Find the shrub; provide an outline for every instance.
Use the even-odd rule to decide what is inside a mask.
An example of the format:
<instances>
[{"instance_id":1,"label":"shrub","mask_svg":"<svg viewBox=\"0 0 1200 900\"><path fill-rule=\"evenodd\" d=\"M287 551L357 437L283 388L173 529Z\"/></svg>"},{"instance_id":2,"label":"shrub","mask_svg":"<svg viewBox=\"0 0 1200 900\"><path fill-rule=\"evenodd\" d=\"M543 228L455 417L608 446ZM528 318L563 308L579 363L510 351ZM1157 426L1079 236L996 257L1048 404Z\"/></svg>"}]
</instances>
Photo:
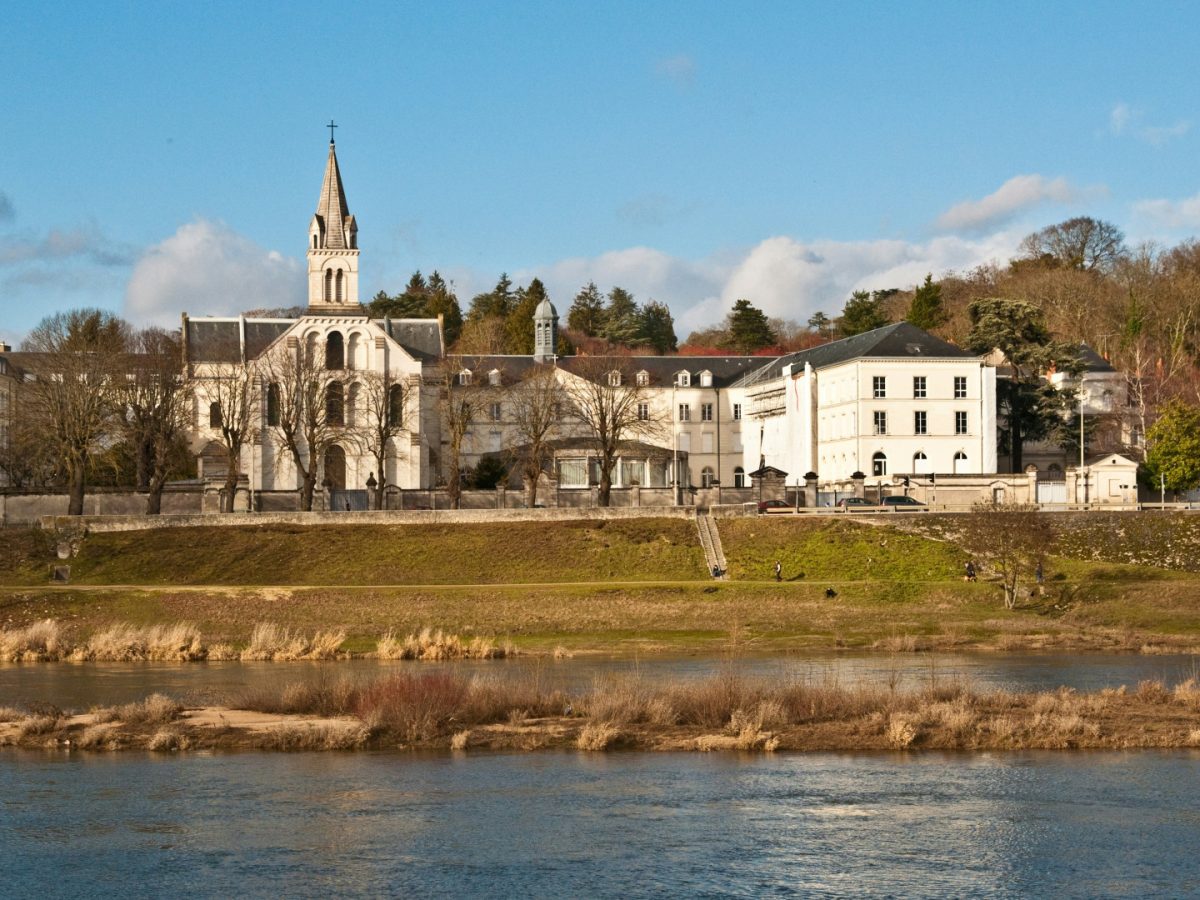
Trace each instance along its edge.
<instances>
[{"instance_id":1,"label":"shrub","mask_svg":"<svg viewBox=\"0 0 1200 900\"><path fill-rule=\"evenodd\" d=\"M620 730L614 725L607 722L587 723L581 730L576 742L578 749L588 751L602 751L608 749L620 736Z\"/></svg>"},{"instance_id":2,"label":"shrub","mask_svg":"<svg viewBox=\"0 0 1200 900\"><path fill-rule=\"evenodd\" d=\"M468 698L469 684L463 677L446 672L428 672L417 674L397 673L365 685L358 693L354 713L369 725L383 728L408 742L432 739L442 734L463 709Z\"/></svg>"}]
</instances>

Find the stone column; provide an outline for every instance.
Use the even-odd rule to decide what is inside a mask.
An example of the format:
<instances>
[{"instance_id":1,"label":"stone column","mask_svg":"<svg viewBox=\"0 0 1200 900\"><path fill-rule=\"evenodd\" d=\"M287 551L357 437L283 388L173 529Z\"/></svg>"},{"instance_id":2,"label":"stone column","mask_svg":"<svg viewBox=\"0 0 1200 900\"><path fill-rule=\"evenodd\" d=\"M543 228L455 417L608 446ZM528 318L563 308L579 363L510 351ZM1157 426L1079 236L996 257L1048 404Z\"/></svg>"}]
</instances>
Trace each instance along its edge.
<instances>
[{"instance_id":1,"label":"stone column","mask_svg":"<svg viewBox=\"0 0 1200 900\"><path fill-rule=\"evenodd\" d=\"M805 482L804 487L804 506L807 508L816 508L819 504L817 483L819 478L816 473L810 471L804 475Z\"/></svg>"},{"instance_id":2,"label":"stone column","mask_svg":"<svg viewBox=\"0 0 1200 900\"><path fill-rule=\"evenodd\" d=\"M857 498L861 498L865 499L865 477L864 473L860 471L856 471L851 475L851 479L853 487L853 496Z\"/></svg>"}]
</instances>

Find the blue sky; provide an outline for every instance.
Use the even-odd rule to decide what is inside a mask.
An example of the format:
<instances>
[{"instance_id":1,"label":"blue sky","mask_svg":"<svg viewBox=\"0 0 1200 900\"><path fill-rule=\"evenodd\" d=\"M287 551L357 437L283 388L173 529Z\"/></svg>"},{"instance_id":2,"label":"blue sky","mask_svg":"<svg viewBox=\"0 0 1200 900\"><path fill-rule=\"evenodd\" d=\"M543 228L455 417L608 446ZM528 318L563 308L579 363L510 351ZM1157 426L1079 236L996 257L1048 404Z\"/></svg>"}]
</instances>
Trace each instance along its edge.
<instances>
[{"instance_id":1,"label":"blue sky","mask_svg":"<svg viewBox=\"0 0 1200 900\"><path fill-rule=\"evenodd\" d=\"M540 275L561 310L588 278L670 303L680 332L718 320L738 296L748 297L774 315L803 320L819 308L834 315L854 288L896 286L1009 255L1026 232L1079 213L1107 218L1134 240L1177 241L1200 231L1200 88L1193 72L1200 5L1028 3L801 4L793 3L96 4L68 2L8 9L0 167L0 339L17 340L45 313L80 305L102 305L144 322L303 301L303 254L333 117L349 202L359 222L363 296L399 289L411 271L437 268L453 279L464 304L506 269L519 283Z\"/></svg>"}]
</instances>

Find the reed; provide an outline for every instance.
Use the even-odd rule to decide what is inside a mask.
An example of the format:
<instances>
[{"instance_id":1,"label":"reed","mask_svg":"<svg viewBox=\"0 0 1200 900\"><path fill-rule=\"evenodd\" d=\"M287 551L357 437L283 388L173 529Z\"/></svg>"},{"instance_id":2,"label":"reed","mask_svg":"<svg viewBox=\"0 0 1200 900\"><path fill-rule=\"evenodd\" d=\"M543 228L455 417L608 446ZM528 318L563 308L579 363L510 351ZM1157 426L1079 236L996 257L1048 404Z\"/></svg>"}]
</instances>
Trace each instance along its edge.
<instances>
[{"instance_id":1,"label":"reed","mask_svg":"<svg viewBox=\"0 0 1200 900\"><path fill-rule=\"evenodd\" d=\"M317 631L311 638L300 632L272 623L259 623L253 629L248 646L241 652L240 657L243 661L276 661L329 660L337 658L341 645L346 641L345 631Z\"/></svg>"},{"instance_id":2,"label":"reed","mask_svg":"<svg viewBox=\"0 0 1200 900\"><path fill-rule=\"evenodd\" d=\"M55 661L62 658L65 646L62 628L56 621L47 619L22 628L8 629L0 629L0 662L26 662Z\"/></svg>"}]
</instances>

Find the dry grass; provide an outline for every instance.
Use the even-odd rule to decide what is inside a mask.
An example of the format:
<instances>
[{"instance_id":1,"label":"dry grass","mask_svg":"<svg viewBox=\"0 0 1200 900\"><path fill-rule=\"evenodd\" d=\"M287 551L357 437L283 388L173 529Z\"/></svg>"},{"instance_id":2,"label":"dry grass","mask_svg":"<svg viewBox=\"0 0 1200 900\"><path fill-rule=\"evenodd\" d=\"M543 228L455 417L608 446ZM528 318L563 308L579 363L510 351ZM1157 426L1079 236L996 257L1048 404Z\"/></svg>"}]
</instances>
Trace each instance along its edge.
<instances>
[{"instance_id":1,"label":"dry grass","mask_svg":"<svg viewBox=\"0 0 1200 900\"><path fill-rule=\"evenodd\" d=\"M151 695L142 701L113 707L103 707L92 710L93 722L100 723L119 722L128 726L153 726L164 725L177 720L183 711L183 706L168 696L156 693Z\"/></svg>"},{"instance_id":2,"label":"dry grass","mask_svg":"<svg viewBox=\"0 0 1200 900\"><path fill-rule=\"evenodd\" d=\"M391 630L378 641L375 655L379 658L390 660L422 660L433 661L467 659L498 659L513 655L512 645L497 646L488 638L476 637L466 641L457 635L426 627L401 639Z\"/></svg>"},{"instance_id":3,"label":"dry grass","mask_svg":"<svg viewBox=\"0 0 1200 900\"><path fill-rule=\"evenodd\" d=\"M259 623L253 629L248 646L239 654L243 661L272 661L327 660L338 658L338 651L346 639L345 631L317 631L310 637L299 631L292 630L274 623Z\"/></svg>"},{"instance_id":4,"label":"dry grass","mask_svg":"<svg viewBox=\"0 0 1200 900\"><path fill-rule=\"evenodd\" d=\"M620 729L608 722L587 723L580 731L576 743L578 749L588 751L602 751L607 749L620 738Z\"/></svg>"},{"instance_id":5,"label":"dry grass","mask_svg":"<svg viewBox=\"0 0 1200 900\"><path fill-rule=\"evenodd\" d=\"M76 746L80 749L98 751L113 751L122 749L129 743L116 725L112 724L97 724L85 728L76 740Z\"/></svg>"},{"instance_id":6,"label":"dry grass","mask_svg":"<svg viewBox=\"0 0 1200 900\"><path fill-rule=\"evenodd\" d=\"M198 629L186 622L167 625L136 626L127 624L116 624L92 635L84 645L74 648L70 655L72 659L91 661L193 661L205 659L207 655Z\"/></svg>"},{"instance_id":7,"label":"dry grass","mask_svg":"<svg viewBox=\"0 0 1200 900\"><path fill-rule=\"evenodd\" d=\"M66 723L63 717L56 715L35 715L27 716L20 720L17 727L17 735L18 739L49 734L62 729Z\"/></svg>"},{"instance_id":8,"label":"dry grass","mask_svg":"<svg viewBox=\"0 0 1200 900\"><path fill-rule=\"evenodd\" d=\"M465 750L468 746L471 738L471 732L468 728L456 733L452 736L450 745L452 750L461 751Z\"/></svg>"},{"instance_id":9,"label":"dry grass","mask_svg":"<svg viewBox=\"0 0 1200 900\"><path fill-rule=\"evenodd\" d=\"M57 622L47 619L22 628L0 630L0 662L25 662L54 661L62 658L65 647L61 626Z\"/></svg>"},{"instance_id":10,"label":"dry grass","mask_svg":"<svg viewBox=\"0 0 1200 900\"><path fill-rule=\"evenodd\" d=\"M166 752L186 750L190 748L191 742L187 735L177 730L171 729L164 729L156 732L151 736L146 745L148 750L156 752Z\"/></svg>"},{"instance_id":11,"label":"dry grass","mask_svg":"<svg viewBox=\"0 0 1200 900\"><path fill-rule=\"evenodd\" d=\"M370 737L369 728L359 723L298 723L278 726L265 732L260 745L264 749L287 751L338 750L352 750L361 748Z\"/></svg>"}]
</instances>

